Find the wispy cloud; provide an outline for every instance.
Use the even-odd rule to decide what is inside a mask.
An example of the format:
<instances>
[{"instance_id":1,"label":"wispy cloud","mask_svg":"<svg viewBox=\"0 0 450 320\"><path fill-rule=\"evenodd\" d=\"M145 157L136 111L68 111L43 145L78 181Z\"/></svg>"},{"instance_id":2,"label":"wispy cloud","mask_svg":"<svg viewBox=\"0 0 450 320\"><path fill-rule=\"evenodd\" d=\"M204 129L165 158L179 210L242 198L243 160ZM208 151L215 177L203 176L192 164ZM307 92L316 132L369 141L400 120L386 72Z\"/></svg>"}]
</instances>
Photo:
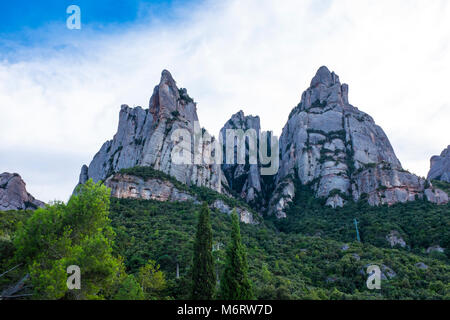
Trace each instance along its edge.
<instances>
[{"instance_id":1,"label":"wispy cloud","mask_svg":"<svg viewBox=\"0 0 450 320\"><path fill-rule=\"evenodd\" d=\"M388 135L404 167L424 176L428 169L430 156L439 152L450 143L448 122L450 118L448 84L450 69L450 3L446 1L405 0L387 1L344 0L334 1L281 1L250 0L246 1L210 1L186 7L177 7L170 20L159 20L143 12L139 24L94 31L87 28L68 36L55 25L42 30L46 35L45 45L26 47L14 47L0 64L0 150L0 171L22 172L32 193L43 200L67 199L77 181L80 165L89 162L105 140L112 138L117 126L119 106L123 104L147 106L154 86L158 83L161 70L167 67L181 86L188 88L188 92L197 101L200 120L209 131L216 133L232 114L240 109L249 114L260 115L263 129L272 129L279 135L292 108L299 102L301 95L319 66L326 65L350 85L350 102L373 117ZM18 157L27 161L15 161Z\"/></svg>"}]
</instances>

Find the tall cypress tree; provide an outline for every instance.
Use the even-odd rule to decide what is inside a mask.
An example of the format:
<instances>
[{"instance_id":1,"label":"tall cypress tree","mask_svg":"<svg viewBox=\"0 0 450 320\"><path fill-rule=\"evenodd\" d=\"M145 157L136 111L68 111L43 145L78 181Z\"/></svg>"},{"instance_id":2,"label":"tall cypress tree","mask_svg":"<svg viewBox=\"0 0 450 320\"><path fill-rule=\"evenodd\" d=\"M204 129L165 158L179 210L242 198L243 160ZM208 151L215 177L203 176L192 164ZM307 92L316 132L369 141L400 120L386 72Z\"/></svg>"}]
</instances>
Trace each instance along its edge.
<instances>
[{"instance_id":1,"label":"tall cypress tree","mask_svg":"<svg viewBox=\"0 0 450 320\"><path fill-rule=\"evenodd\" d=\"M214 273L214 263L212 255L212 230L210 220L210 212L207 203L204 202L200 212L194 248L193 266L192 275L193 276L192 299L197 300L211 300L214 295L216 285L216 281Z\"/></svg>"},{"instance_id":2,"label":"tall cypress tree","mask_svg":"<svg viewBox=\"0 0 450 320\"><path fill-rule=\"evenodd\" d=\"M232 228L231 241L227 249L225 268L220 285L220 298L226 300L249 300L254 299L251 283L247 276L248 270L247 257L246 250L241 241L240 228L238 215L234 209L231 216L232 220Z\"/></svg>"}]
</instances>

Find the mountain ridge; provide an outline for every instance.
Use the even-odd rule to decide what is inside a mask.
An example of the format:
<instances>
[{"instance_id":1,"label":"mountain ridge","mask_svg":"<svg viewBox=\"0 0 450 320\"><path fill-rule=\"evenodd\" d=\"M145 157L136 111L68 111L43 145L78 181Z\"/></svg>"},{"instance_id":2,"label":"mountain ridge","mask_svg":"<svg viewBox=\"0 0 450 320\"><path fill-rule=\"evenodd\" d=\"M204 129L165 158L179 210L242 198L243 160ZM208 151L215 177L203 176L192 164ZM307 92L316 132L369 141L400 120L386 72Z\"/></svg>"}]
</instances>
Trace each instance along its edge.
<instances>
[{"instance_id":1,"label":"mountain ridge","mask_svg":"<svg viewBox=\"0 0 450 320\"><path fill-rule=\"evenodd\" d=\"M365 199L372 205L391 204L425 198L429 201L440 204L448 203L448 196L444 191L430 186L426 180L404 170L382 128L376 124L372 117L349 103L349 85L341 83L338 75L322 65L313 78L308 89L303 92L300 103L292 111L279 139L279 170L271 177L263 177L260 172L262 166L259 160L254 164L239 164L195 162L195 150L199 151L201 156L214 150L217 141L213 136L210 141L202 140L199 146L195 144L196 126L199 126L195 102L187 93L187 89L179 89L169 71L163 70L160 83L155 87L147 110L137 107L132 109L125 105L121 107L118 130L113 139L105 143L89 165L81 168L79 184L91 178L95 181L103 181L121 169L139 166L148 166L167 174L184 184L210 188L218 192L242 198L255 209L282 218L286 217L285 211L295 196L294 180L298 179L304 185L308 185L314 190L316 197L325 198L327 206L342 207L347 201ZM230 129L255 132L259 146L262 135L259 116L246 116L241 109L228 120L220 131L219 140L226 147L225 134ZM191 147L193 164L174 164L171 153L177 145L171 137L179 129L187 131L195 138L186 144ZM202 134L210 135L202 127ZM248 160L249 155L246 147L245 155ZM238 152L235 145L234 158Z\"/></svg>"}]
</instances>

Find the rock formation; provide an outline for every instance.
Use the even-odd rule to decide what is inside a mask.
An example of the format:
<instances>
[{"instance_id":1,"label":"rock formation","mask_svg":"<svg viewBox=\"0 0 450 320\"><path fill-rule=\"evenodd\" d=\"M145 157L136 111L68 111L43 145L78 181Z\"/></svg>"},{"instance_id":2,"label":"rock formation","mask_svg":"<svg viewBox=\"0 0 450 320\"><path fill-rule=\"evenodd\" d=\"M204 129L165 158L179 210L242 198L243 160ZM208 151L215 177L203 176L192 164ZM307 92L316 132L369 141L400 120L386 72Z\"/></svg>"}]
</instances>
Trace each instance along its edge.
<instances>
[{"instance_id":1,"label":"rock formation","mask_svg":"<svg viewBox=\"0 0 450 320\"><path fill-rule=\"evenodd\" d=\"M425 189L425 180L403 170L385 133L370 116L350 104L348 98L349 86L341 83L338 76L325 67L321 67L312 80L310 86L303 94L300 103L291 113L280 138L280 167L276 180L276 188L270 203L270 211L281 218L285 216L284 210L295 195L294 180L298 179L302 184L311 186L315 192L316 196L326 198L326 204L335 207L344 205L346 199L358 200L365 197L371 205L390 204L408 201L423 197ZM425 196L432 202L436 191L430 189Z\"/></svg>"},{"instance_id":2,"label":"rock formation","mask_svg":"<svg viewBox=\"0 0 450 320\"><path fill-rule=\"evenodd\" d=\"M310 86L303 94L297 107L292 110L279 141L279 171L273 176L262 176L260 158L250 164L249 149L251 143L245 143L245 163L237 163L236 141L232 151L235 157L231 163L227 161L226 146L228 129L237 129L244 133L250 129L259 139L267 137L261 132L259 116L247 116L241 111L233 115L222 128L219 140L225 145L220 147L224 161L218 163L204 160L218 155L217 141L199 126L195 103L188 95L186 89L179 89L168 71L163 70L160 83L156 86L147 109L122 106L120 113L118 130L113 139L105 143L88 166L82 166L79 183L85 183L90 177L95 181L106 180L121 169L137 166L147 166L166 173L185 185L204 186L223 193L237 195L257 210L274 214L279 218L286 217L286 208L295 196L295 186L298 182L312 188L316 197L325 199L326 205L334 208L343 206L347 201L364 199L372 205L389 204L410 201L424 197L434 203L443 204L448 202L448 195L443 191L430 186L427 181L403 169L385 133L370 116L350 104L348 96L349 86L341 83L338 76L322 66L312 80ZM185 195L173 194L174 190L163 186L149 186L143 181L133 181L136 186L131 192L128 188L128 178L122 177L124 182L109 180L113 187L113 194L136 197L170 199ZM433 157L430 178L448 179L449 153L448 149L439 157ZM179 164L174 160L177 154L187 152L189 164ZM188 133L187 137L173 137L181 129ZM162 192L158 196L153 189Z\"/></svg>"},{"instance_id":3,"label":"rock formation","mask_svg":"<svg viewBox=\"0 0 450 320\"><path fill-rule=\"evenodd\" d=\"M252 138L257 156L257 149L260 144L261 135L260 120L259 116L245 116L242 110L232 116L225 124L219 133L225 150L227 149L227 131L236 135L243 134L241 146L246 150L241 154L245 154L245 164L239 164L238 159L238 153L241 151L237 149L238 143L237 138L232 140L234 143L233 148L234 152L232 160L227 158L227 152L224 150L222 169L227 180L227 183L233 194L237 195L243 199L252 206L258 209L264 210L268 188L270 186L271 176L264 179L261 175L261 164L258 156L254 157L254 162L250 164L250 152L251 144L249 140Z\"/></svg>"},{"instance_id":4,"label":"rock formation","mask_svg":"<svg viewBox=\"0 0 450 320\"><path fill-rule=\"evenodd\" d=\"M450 183L450 145L445 149L443 150L440 156L433 156L430 161L430 170L427 178L431 180L431 179L440 180L445 182Z\"/></svg>"},{"instance_id":5,"label":"rock formation","mask_svg":"<svg viewBox=\"0 0 450 320\"><path fill-rule=\"evenodd\" d=\"M433 245L435 246L428 247L426 251L428 253L436 252L440 253L444 253L445 251L445 249L438 245Z\"/></svg>"},{"instance_id":6,"label":"rock formation","mask_svg":"<svg viewBox=\"0 0 450 320\"><path fill-rule=\"evenodd\" d=\"M223 213L229 214L230 215L234 209L240 217L240 221L247 224L258 224L258 223L253 214L249 211L243 208L239 207L231 207L224 202L224 201L220 199L216 199L210 207L218 210Z\"/></svg>"},{"instance_id":7,"label":"rock formation","mask_svg":"<svg viewBox=\"0 0 450 320\"><path fill-rule=\"evenodd\" d=\"M194 158L194 149L201 156L210 151L211 141L194 136L195 130L198 123L196 104L187 94L186 89L178 89L174 80L168 70L163 70L160 83L155 87L147 110L140 107L131 108L126 105L122 105L119 118L118 130L113 139L104 143L100 150L95 156L89 166L82 166L79 183L83 183L91 178L95 181L105 180L114 173L123 168L128 168L136 166L149 166L172 176L179 181L188 185L204 186L222 192L226 181L219 165L206 163L201 158L199 163ZM179 129L185 129L191 134L190 150L183 150L188 153L191 160L189 164L175 164L172 158L172 150L179 141L173 140L173 134ZM205 136L209 134L204 130L198 128Z\"/></svg>"},{"instance_id":8,"label":"rock formation","mask_svg":"<svg viewBox=\"0 0 450 320\"><path fill-rule=\"evenodd\" d=\"M145 180L142 178L131 175L118 173L110 177L105 181L105 185L111 189L111 196L118 198L128 198L163 201L178 201L182 202L187 201L194 201L197 199L189 193L175 187L173 183L159 179L151 179Z\"/></svg>"},{"instance_id":9,"label":"rock formation","mask_svg":"<svg viewBox=\"0 0 450 320\"><path fill-rule=\"evenodd\" d=\"M406 247L406 243L397 230L392 230L386 237L386 239L392 247L398 245L403 248Z\"/></svg>"},{"instance_id":10,"label":"rock formation","mask_svg":"<svg viewBox=\"0 0 450 320\"><path fill-rule=\"evenodd\" d=\"M25 183L22 179L19 174L15 173L11 174L12 173L4 173L0 174L0 211L15 210L32 210L36 209L45 205L42 201L37 200L31 195L27 192Z\"/></svg>"},{"instance_id":11,"label":"rock formation","mask_svg":"<svg viewBox=\"0 0 450 320\"><path fill-rule=\"evenodd\" d=\"M159 201L182 202L191 201L196 204L201 203L193 192L179 188L170 181L164 179L156 178L143 179L143 178L128 174L116 173L108 178L105 182L106 186L111 189L111 195L116 198L154 200ZM252 213L244 208L238 206L234 208L227 205L222 199L217 199L209 205L211 209L216 209L225 214L231 214L232 210L235 209L240 217L241 222L248 224L259 224Z\"/></svg>"}]
</instances>

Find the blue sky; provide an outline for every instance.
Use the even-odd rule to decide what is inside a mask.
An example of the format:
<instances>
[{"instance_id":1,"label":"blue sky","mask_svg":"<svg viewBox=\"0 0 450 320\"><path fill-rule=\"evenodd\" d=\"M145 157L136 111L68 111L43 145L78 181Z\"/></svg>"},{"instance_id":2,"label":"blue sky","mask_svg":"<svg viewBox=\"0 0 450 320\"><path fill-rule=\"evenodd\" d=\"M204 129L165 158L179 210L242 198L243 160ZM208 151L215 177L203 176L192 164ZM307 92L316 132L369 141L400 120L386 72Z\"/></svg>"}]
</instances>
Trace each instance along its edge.
<instances>
[{"instance_id":1,"label":"blue sky","mask_svg":"<svg viewBox=\"0 0 450 320\"><path fill-rule=\"evenodd\" d=\"M116 131L121 104L146 106L163 69L168 69L180 87L185 87L198 104L197 111L202 125L215 136L231 115L242 109L247 114L260 115L263 130L273 130L279 136L293 107L297 104L318 68L323 65L336 72L343 83L348 83L350 103L371 115L387 134L403 167L421 176L428 174L430 156L441 152L449 143L450 96L448 92L448 76L450 72L450 0L282 0L194 0L190 1L86 0L16 0L0 1L0 172L16 172L22 175L30 192L42 201L67 200L77 182L81 166L90 162L103 143L112 138ZM81 8L82 30L66 29L66 7L73 3Z\"/></svg>"},{"instance_id":2,"label":"blue sky","mask_svg":"<svg viewBox=\"0 0 450 320\"><path fill-rule=\"evenodd\" d=\"M176 10L181 7L188 7L202 2L198 0L86 0L42 0L38 1L26 0L16 0L12 1L3 1L0 5L0 57L16 60L18 48L43 47L57 49L64 48L68 42L76 42L83 41L88 36L93 34L98 35L122 32L136 25L145 25L149 26L156 23L174 23L178 18ZM65 10L71 5L76 5L81 8L82 32L75 32L66 28L66 22L68 15Z\"/></svg>"},{"instance_id":3,"label":"blue sky","mask_svg":"<svg viewBox=\"0 0 450 320\"><path fill-rule=\"evenodd\" d=\"M0 29L2 33L9 33L20 34L21 31L39 28L52 23L65 25L66 19L66 8L70 5L78 5L82 10L82 14L83 24L89 27L98 27L107 26L113 24L122 24L131 23L145 19L146 14L151 13L168 19L171 15L171 9L182 4L185 5L191 1L164 0L160 1L156 0L42 0L38 1L26 0L15 0L13 1L2 1L0 8Z\"/></svg>"}]
</instances>

